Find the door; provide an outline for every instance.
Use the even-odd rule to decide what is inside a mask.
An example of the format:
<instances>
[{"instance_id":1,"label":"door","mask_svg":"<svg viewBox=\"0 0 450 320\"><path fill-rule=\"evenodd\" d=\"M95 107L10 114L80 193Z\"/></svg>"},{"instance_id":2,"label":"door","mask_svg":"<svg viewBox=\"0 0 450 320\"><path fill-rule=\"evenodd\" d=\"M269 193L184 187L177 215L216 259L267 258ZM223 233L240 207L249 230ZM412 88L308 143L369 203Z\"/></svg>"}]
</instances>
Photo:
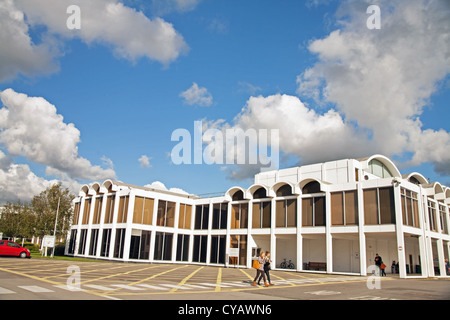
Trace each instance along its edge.
<instances>
[{"instance_id":1,"label":"door","mask_svg":"<svg viewBox=\"0 0 450 320\"><path fill-rule=\"evenodd\" d=\"M6 252L6 241L0 241L0 255L4 255L6 254L5 250Z\"/></svg>"},{"instance_id":2,"label":"door","mask_svg":"<svg viewBox=\"0 0 450 320\"><path fill-rule=\"evenodd\" d=\"M21 253L22 249L19 245L13 242L8 241L7 243L6 250L6 254L8 255L17 256Z\"/></svg>"}]
</instances>

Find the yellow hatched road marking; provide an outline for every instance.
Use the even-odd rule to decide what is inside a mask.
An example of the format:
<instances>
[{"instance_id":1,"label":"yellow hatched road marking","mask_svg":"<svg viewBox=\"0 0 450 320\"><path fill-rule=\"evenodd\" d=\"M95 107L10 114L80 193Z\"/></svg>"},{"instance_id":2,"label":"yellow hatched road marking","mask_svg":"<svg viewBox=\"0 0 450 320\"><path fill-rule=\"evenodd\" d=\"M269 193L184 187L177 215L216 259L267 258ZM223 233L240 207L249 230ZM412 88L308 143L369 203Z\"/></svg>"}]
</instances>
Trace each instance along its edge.
<instances>
[{"instance_id":1,"label":"yellow hatched road marking","mask_svg":"<svg viewBox=\"0 0 450 320\"><path fill-rule=\"evenodd\" d=\"M216 281L217 287L216 285L215 292L220 292L222 287L218 286L221 282L222 274L222 268L219 268L218 271L218 273Z\"/></svg>"},{"instance_id":2,"label":"yellow hatched road marking","mask_svg":"<svg viewBox=\"0 0 450 320\"><path fill-rule=\"evenodd\" d=\"M184 284L193 276L198 272L204 268L205 267L201 267L197 269L186 277L181 281L179 282L177 286L182 286ZM178 289L179 288L174 288L172 289L171 289L169 293L173 293L177 291Z\"/></svg>"}]
</instances>

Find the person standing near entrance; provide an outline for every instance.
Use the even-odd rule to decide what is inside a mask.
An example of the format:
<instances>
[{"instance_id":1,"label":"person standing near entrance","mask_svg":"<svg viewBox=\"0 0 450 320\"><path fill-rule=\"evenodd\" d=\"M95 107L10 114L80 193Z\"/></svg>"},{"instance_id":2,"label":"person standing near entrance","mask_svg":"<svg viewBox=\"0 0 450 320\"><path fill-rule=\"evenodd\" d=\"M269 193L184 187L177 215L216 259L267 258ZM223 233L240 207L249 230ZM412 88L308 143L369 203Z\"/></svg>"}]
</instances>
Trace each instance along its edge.
<instances>
[{"instance_id":1,"label":"person standing near entrance","mask_svg":"<svg viewBox=\"0 0 450 320\"><path fill-rule=\"evenodd\" d=\"M264 269L265 259L264 255L264 251L261 251L259 256L257 259L257 260L259 263L260 264L253 282L253 286L256 286L256 282L260 276L263 277L265 286L267 287L269 286L266 280Z\"/></svg>"},{"instance_id":2,"label":"person standing near entrance","mask_svg":"<svg viewBox=\"0 0 450 320\"><path fill-rule=\"evenodd\" d=\"M375 260L375 264L378 268L378 272L379 271L378 275L380 275L381 271L382 258L378 255L378 254L377 252L375 258L374 262Z\"/></svg>"}]
</instances>

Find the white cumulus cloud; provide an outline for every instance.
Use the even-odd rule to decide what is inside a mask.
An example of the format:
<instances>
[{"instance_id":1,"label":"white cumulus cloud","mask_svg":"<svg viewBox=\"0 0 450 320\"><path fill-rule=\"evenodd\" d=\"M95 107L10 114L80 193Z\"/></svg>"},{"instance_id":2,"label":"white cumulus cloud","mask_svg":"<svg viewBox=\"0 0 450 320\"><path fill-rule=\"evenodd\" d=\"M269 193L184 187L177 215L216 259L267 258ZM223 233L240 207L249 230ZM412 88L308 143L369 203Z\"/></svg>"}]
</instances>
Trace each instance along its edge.
<instances>
[{"instance_id":1,"label":"white cumulus cloud","mask_svg":"<svg viewBox=\"0 0 450 320\"><path fill-rule=\"evenodd\" d=\"M213 98L206 88L202 87L199 87L197 83L194 82L192 86L188 89L180 94L180 96L184 99L184 103L188 104L189 105L194 105L207 107L212 105L213 101Z\"/></svg>"},{"instance_id":2,"label":"white cumulus cloud","mask_svg":"<svg viewBox=\"0 0 450 320\"><path fill-rule=\"evenodd\" d=\"M80 132L72 123L66 124L62 116L57 113L56 107L41 97L30 97L22 93L18 93L10 88L0 92L0 98L3 106L0 110L0 143L10 156L22 156L35 163L46 165L53 174L60 171L60 175L65 174L74 179L102 180L115 177L115 172L112 168L105 169L90 163L90 161L80 156L78 152L78 144L80 140Z\"/></svg>"},{"instance_id":3,"label":"white cumulus cloud","mask_svg":"<svg viewBox=\"0 0 450 320\"><path fill-rule=\"evenodd\" d=\"M60 0L56 1L42 0L1 0L0 5L0 43L0 81L16 77L19 73L27 76L58 71L58 64L54 61L62 53L64 40L79 39L88 44L96 43L110 47L116 56L135 62L143 57L167 65L189 50L183 38L175 29L172 24L158 17L150 19L140 11L134 9L123 4L118 0ZM67 27L67 21L73 19L72 12L67 13L67 8L75 4L80 10L81 29L71 29ZM43 43L35 44L31 38L29 32L31 26L46 26L40 38Z\"/></svg>"}]
</instances>

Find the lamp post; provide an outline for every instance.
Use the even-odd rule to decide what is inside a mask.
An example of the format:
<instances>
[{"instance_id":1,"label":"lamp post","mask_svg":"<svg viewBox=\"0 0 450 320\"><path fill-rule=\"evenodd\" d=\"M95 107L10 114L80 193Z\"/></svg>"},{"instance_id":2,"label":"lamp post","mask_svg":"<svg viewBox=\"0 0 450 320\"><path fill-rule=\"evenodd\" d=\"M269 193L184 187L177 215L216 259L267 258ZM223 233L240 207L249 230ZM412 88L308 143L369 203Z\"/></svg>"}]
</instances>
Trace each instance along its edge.
<instances>
[{"instance_id":1,"label":"lamp post","mask_svg":"<svg viewBox=\"0 0 450 320\"><path fill-rule=\"evenodd\" d=\"M52 252L51 256L53 259L55 250L56 242L56 233L57 221L59 212L60 200L60 196L58 199L58 203L56 216L54 230L53 234L54 238L54 243Z\"/></svg>"}]
</instances>

